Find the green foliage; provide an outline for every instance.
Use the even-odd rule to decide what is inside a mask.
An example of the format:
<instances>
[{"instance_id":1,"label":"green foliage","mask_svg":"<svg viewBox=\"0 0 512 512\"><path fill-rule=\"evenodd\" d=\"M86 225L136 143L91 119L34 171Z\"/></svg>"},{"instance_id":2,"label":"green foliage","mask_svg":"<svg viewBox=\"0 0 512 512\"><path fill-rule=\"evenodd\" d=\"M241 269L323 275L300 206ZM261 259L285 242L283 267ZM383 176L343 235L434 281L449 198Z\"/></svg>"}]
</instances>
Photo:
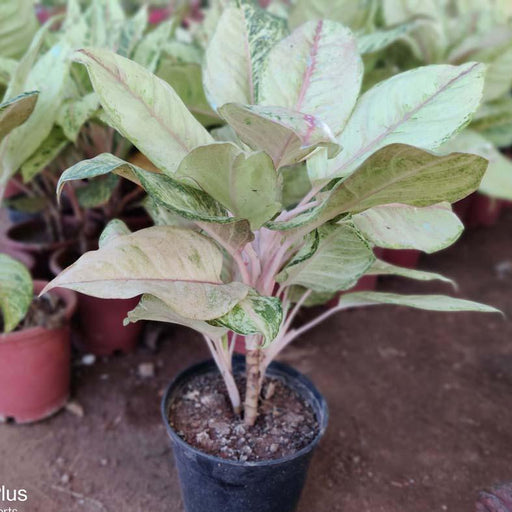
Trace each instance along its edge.
<instances>
[{"instance_id":1,"label":"green foliage","mask_svg":"<svg viewBox=\"0 0 512 512\"><path fill-rule=\"evenodd\" d=\"M33 286L31 277L29 272L23 264L12 258L4 254L0 254L0 308L3 318L3 326L4 332L8 333L15 329L20 322L24 318L33 299Z\"/></svg>"},{"instance_id":2,"label":"green foliage","mask_svg":"<svg viewBox=\"0 0 512 512\"><path fill-rule=\"evenodd\" d=\"M99 297L145 296L126 321L149 319L174 322L194 328L207 337L217 361L228 360L224 335L228 329L250 339L251 346L271 351L286 342L294 303L312 304L328 300L338 291L351 289L364 274L394 274L419 280L446 279L437 274L403 269L375 260L373 246L420 249L430 252L446 247L459 238L462 226L448 205L477 190L487 166L486 159L476 154L444 152L444 144L471 122L484 92L484 66L475 62L458 65L432 65L399 73L359 96L362 79L362 48L367 60L415 35L418 25L394 13L403 25L368 35L379 19L374 2L368 1L363 12L355 11L349 2L332 12L361 30L357 37L336 21L310 21L288 34L283 20L243 0L235 4L213 6L210 16L218 22L208 39L202 76L210 106L205 110L205 98L193 91L184 102L174 88L141 65L105 49L86 49L74 54L74 61L84 65L105 114L103 119L143 152L158 168L152 173L106 153L72 166L60 177L59 192L65 182L118 175L140 184L151 198L146 203L158 226L130 234L120 223L107 226L98 251L87 253L49 285L67 287ZM348 304L388 303L442 310L495 311L487 306L451 298L348 294L342 296L340 309ZM184 81L196 84L201 58L199 46L192 48L178 44L162 45L174 67L169 79L179 89ZM300 20L333 4L320 1L295 3L292 20ZM227 123L211 134L197 120L199 114ZM138 55L150 62L147 50Z\"/></svg>"}]
</instances>

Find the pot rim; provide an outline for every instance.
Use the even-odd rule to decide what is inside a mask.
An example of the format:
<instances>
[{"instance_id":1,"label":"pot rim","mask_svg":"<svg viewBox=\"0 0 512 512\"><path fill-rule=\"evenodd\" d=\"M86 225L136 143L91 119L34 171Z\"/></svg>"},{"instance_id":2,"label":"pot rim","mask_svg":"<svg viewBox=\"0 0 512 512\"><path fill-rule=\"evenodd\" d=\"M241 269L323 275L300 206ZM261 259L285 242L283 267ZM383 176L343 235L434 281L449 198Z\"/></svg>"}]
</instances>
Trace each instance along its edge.
<instances>
[{"instance_id":1,"label":"pot rim","mask_svg":"<svg viewBox=\"0 0 512 512\"><path fill-rule=\"evenodd\" d=\"M258 467L278 465L289 462L301 457L315 448L325 433L329 418L329 411L327 403L323 395L319 392L310 379L288 364L277 361L272 361L267 370L267 375L272 375L272 370L276 370L275 376L284 378L300 383L299 386L307 389L312 397L303 397L311 404L312 400L316 400L321 414L320 418L315 410L319 427L319 431L313 440L300 450L290 455L276 459L271 459L259 461L237 461L223 458L206 453L194 447L181 438L171 426L167 415L169 402L173 391L183 380L195 374L206 373L211 369L218 370L213 360L209 359L192 365L181 371L171 381L167 387L161 401L161 413L168 434L172 440L188 450L215 463L240 467ZM239 357L235 355L233 359L234 366L243 368L242 361L246 361L244 356Z\"/></svg>"},{"instance_id":2,"label":"pot rim","mask_svg":"<svg viewBox=\"0 0 512 512\"><path fill-rule=\"evenodd\" d=\"M74 291L66 289L53 289L52 292L64 300L65 304L65 316L68 322L62 327L54 329L50 329L40 326L32 327L18 331L7 333L0 333L0 344L20 342L27 342L29 337L32 340L36 339L38 334L42 332L55 331L63 328L67 328L72 317L77 307L77 296ZM48 283L49 281L33 279L34 287L34 293L40 293Z\"/></svg>"}]
</instances>

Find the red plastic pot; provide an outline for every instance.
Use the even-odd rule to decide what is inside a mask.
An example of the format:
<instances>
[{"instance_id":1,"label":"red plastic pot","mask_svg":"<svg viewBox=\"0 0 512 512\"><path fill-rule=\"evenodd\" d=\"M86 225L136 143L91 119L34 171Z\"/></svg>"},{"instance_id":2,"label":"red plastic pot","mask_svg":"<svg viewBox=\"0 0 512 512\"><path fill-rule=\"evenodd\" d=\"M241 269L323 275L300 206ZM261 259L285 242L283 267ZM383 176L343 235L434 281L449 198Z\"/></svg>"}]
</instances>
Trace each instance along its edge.
<instances>
[{"instance_id":1,"label":"red plastic pot","mask_svg":"<svg viewBox=\"0 0 512 512\"><path fill-rule=\"evenodd\" d=\"M69 396L70 384L70 329L68 324L63 328L50 329L36 327L7 334L0 335L0 419L12 419L18 423L26 423L41 420L57 412L66 402ZM65 316L70 320L76 308L76 294L69 290L55 290L50 293L57 295L63 299L66 305ZM39 293L47 283L43 281L34 281L34 292Z\"/></svg>"},{"instance_id":2,"label":"red plastic pot","mask_svg":"<svg viewBox=\"0 0 512 512\"><path fill-rule=\"evenodd\" d=\"M123 322L127 315L138 303L139 297L131 299L101 299L78 293L79 328L80 336L74 342L78 349L84 352L99 355L111 355L117 352L129 353L135 349L143 326L143 322L131 323L124 327ZM61 248L53 253L50 258L50 268L53 274L57 275L65 268L75 261L78 256L69 248Z\"/></svg>"},{"instance_id":3,"label":"red plastic pot","mask_svg":"<svg viewBox=\"0 0 512 512\"><path fill-rule=\"evenodd\" d=\"M466 220L466 227L478 227L483 226L487 227L495 225L499 218L503 207L503 200L493 198L478 193L474 195Z\"/></svg>"}]
</instances>

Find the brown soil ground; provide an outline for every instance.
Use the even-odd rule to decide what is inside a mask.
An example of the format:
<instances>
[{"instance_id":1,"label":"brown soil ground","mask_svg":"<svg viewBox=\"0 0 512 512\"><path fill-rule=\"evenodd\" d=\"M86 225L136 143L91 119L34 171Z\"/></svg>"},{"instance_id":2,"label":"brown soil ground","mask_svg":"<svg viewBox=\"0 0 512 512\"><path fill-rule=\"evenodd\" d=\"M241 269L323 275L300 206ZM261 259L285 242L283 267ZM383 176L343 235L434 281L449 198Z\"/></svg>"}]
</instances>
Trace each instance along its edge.
<instances>
[{"instance_id":1,"label":"brown soil ground","mask_svg":"<svg viewBox=\"0 0 512 512\"><path fill-rule=\"evenodd\" d=\"M432 313L385 306L341 313L296 342L282 357L312 378L330 403L331 416L329 428L314 458L299 512L432 512L439 511L472 512L478 490L512 479L512 322L497 315ZM143 512L182 512L182 507L176 473L159 411L160 396L167 382L181 369L208 356L200 336L183 328L170 328L156 354L141 346L137 353L74 368L75 415L67 410L40 424L22 427L10 425L0 426L0 485L28 489L29 501L18 509L24 512ZM512 316L512 212L508 211L496 227L470 231L453 249L421 259L421 268L442 272L458 280L461 295L498 306ZM407 292L450 291L447 286L387 280L382 287ZM154 377L141 378L136 371L140 363L153 361L157 370ZM77 415L77 403L83 407L84 416Z\"/></svg>"}]
</instances>

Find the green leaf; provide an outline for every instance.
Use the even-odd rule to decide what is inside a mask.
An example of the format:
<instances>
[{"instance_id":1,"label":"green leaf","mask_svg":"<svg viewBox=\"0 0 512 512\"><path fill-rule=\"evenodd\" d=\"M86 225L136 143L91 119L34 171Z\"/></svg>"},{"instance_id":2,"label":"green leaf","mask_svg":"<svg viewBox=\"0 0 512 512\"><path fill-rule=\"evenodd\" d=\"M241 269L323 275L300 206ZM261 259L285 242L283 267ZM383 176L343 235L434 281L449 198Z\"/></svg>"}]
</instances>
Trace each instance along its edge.
<instances>
[{"instance_id":1,"label":"green leaf","mask_svg":"<svg viewBox=\"0 0 512 512\"><path fill-rule=\"evenodd\" d=\"M0 104L0 141L9 133L14 129L24 123L32 113L35 107L39 94L37 90L19 95L12 99Z\"/></svg>"},{"instance_id":2,"label":"green leaf","mask_svg":"<svg viewBox=\"0 0 512 512\"><path fill-rule=\"evenodd\" d=\"M466 151L480 156L488 160L488 167L478 190L483 193L492 197L507 200L512 200L512 161L495 148L492 143L477 133L468 129L461 133L454 139L439 149L440 152L444 153L448 151L459 150Z\"/></svg>"},{"instance_id":3,"label":"green leaf","mask_svg":"<svg viewBox=\"0 0 512 512\"><path fill-rule=\"evenodd\" d=\"M455 242L463 232L464 226L458 218L452 211L450 205L446 203L441 203L426 207L419 208L402 204L392 204L381 206L376 206L361 213L354 215L352 219L357 228L363 233L365 237L377 246L393 249L415 249L430 253L446 248Z\"/></svg>"},{"instance_id":4,"label":"green leaf","mask_svg":"<svg viewBox=\"0 0 512 512\"><path fill-rule=\"evenodd\" d=\"M0 83L3 87L7 86L12 77L13 76L18 65L18 61L8 58L0 57Z\"/></svg>"},{"instance_id":5,"label":"green leaf","mask_svg":"<svg viewBox=\"0 0 512 512\"><path fill-rule=\"evenodd\" d=\"M21 166L21 172L24 182L28 182L34 178L38 173L51 163L66 146L69 143L59 126L54 126L49 134L39 147Z\"/></svg>"},{"instance_id":6,"label":"green leaf","mask_svg":"<svg viewBox=\"0 0 512 512\"><path fill-rule=\"evenodd\" d=\"M264 150L272 159L276 169L297 163L305 159L317 146L327 146L330 156L334 156L340 149L334 138L330 129L323 121L310 115L292 111L281 107L269 107L229 103L218 109L222 116L238 134L240 138L254 150Z\"/></svg>"},{"instance_id":7,"label":"green leaf","mask_svg":"<svg viewBox=\"0 0 512 512\"><path fill-rule=\"evenodd\" d=\"M88 179L111 173L117 174L141 185L152 198L160 205L174 212L187 219L226 223L234 222L238 219L228 216L227 211L208 194L191 186L185 184L165 175L144 170L113 155L105 153L90 159L79 162L62 173L57 186L57 195L59 196L66 182L74 180Z\"/></svg>"},{"instance_id":8,"label":"green leaf","mask_svg":"<svg viewBox=\"0 0 512 512\"><path fill-rule=\"evenodd\" d=\"M62 103L58 112L56 122L62 129L67 138L71 141L75 143L82 127L99 109L99 100L97 94L93 92L78 98L70 98Z\"/></svg>"},{"instance_id":9,"label":"green leaf","mask_svg":"<svg viewBox=\"0 0 512 512\"><path fill-rule=\"evenodd\" d=\"M129 19L123 24L120 35L116 53L124 57L129 58L136 46L142 38L147 26L148 20L147 6L142 6L133 17Z\"/></svg>"},{"instance_id":10,"label":"green leaf","mask_svg":"<svg viewBox=\"0 0 512 512\"><path fill-rule=\"evenodd\" d=\"M345 213L358 213L376 206L398 203L420 207L424 207L447 201L451 203L462 199L477 189L487 167L487 160L476 155L460 153L453 153L443 156L434 155L414 147L401 144L393 144L383 148L369 158L359 169L344 180L338 182L330 192L322 193L321 204L299 215L290 221L267 223L269 229L290 229L305 225L311 230L327 221Z\"/></svg>"},{"instance_id":11,"label":"green leaf","mask_svg":"<svg viewBox=\"0 0 512 512\"><path fill-rule=\"evenodd\" d=\"M232 6L225 9L219 21L215 32L205 53L204 83L207 96L211 105L215 110L227 103L234 102L245 104L255 104L258 100L258 92L261 75L266 56L271 47L286 35L286 21L276 17L247 0L239 0L238 7Z\"/></svg>"},{"instance_id":12,"label":"green leaf","mask_svg":"<svg viewBox=\"0 0 512 512\"><path fill-rule=\"evenodd\" d=\"M23 264L12 258L4 254L0 254L0 307L3 317L3 322L4 332L12 332L25 316L33 299L33 286L31 277L29 272Z\"/></svg>"},{"instance_id":13,"label":"green leaf","mask_svg":"<svg viewBox=\"0 0 512 512\"><path fill-rule=\"evenodd\" d=\"M131 232L126 223L119 219L113 219L107 224L103 230L99 239L99 247L102 248L111 242L119 237L131 234Z\"/></svg>"},{"instance_id":14,"label":"green leaf","mask_svg":"<svg viewBox=\"0 0 512 512\"><path fill-rule=\"evenodd\" d=\"M343 294L340 298L338 305L347 308L383 304L399 305L432 311L469 311L499 313L500 311L496 308L475 302L446 296L440 295L404 295L381 292L355 292L353 293Z\"/></svg>"},{"instance_id":15,"label":"green leaf","mask_svg":"<svg viewBox=\"0 0 512 512\"><path fill-rule=\"evenodd\" d=\"M390 29L384 30L376 30L370 33L361 35L357 38L357 45L359 53L363 55L378 52L386 48L400 39L414 28L417 25L414 22L410 23L404 23Z\"/></svg>"},{"instance_id":16,"label":"green leaf","mask_svg":"<svg viewBox=\"0 0 512 512\"><path fill-rule=\"evenodd\" d=\"M212 138L187 109L175 91L166 83L136 63L105 50L90 49L77 52L75 60L86 65L94 88L109 119L111 125L128 139L160 169L167 174L173 174L182 158L195 147L213 142Z\"/></svg>"},{"instance_id":17,"label":"green leaf","mask_svg":"<svg viewBox=\"0 0 512 512\"><path fill-rule=\"evenodd\" d=\"M278 275L276 280L286 286L295 285L300 285L318 292L334 292L351 288L373 263L375 259L373 252L368 244L352 226L346 224L338 226L324 226L319 229L320 237L316 251L307 259L300 252Z\"/></svg>"},{"instance_id":18,"label":"green leaf","mask_svg":"<svg viewBox=\"0 0 512 512\"><path fill-rule=\"evenodd\" d=\"M221 121L218 116L211 108L206 98L203 87L201 66L195 63L171 64L166 62L157 70L157 75L171 85L176 92L188 108L196 118L200 122L205 126L218 125Z\"/></svg>"},{"instance_id":19,"label":"green leaf","mask_svg":"<svg viewBox=\"0 0 512 512\"><path fill-rule=\"evenodd\" d=\"M479 110L470 126L472 130L478 131L482 135L498 147L507 147L512 145L512 97L507 97L497 101L485 103Z\"/></svg>"},{"instance_id":20,"label":"green leaf","mask_svg":"<svg viewBox=\"0 0 512 512\"><path fill-rule=\"evenodd\" d=\"M160 24L153 30L146 34L137 47L133 55L133 60L141 65L148 70L153 73L156 71L164 48L170 37L176 23L176 19L172 19L163 22Z\"/></svg>"},{"instance_id":21,"label":"green leaf","mask_svg":"<svg viewBox=\"0 0 512 512\"><path fill-rule=\"evenodd\" d=\"M38 24L32 0L3 0L0 4L0 56L10 58L18 58L22 56L29 46L38 28Z\"/></svg>"},{"instance_id":22,"label":"green leaf","mask_svg":"<svg viewBox=\"0 0 512 512\"><path fill-rule=\"evenodd\" d=\"M281 302L277 297L262 296L251 290L246 298L241 301L231 310L225 315L210 322L212 325L225 327L239 334L245 335L262 334L264 342L261 348L265 348L276 338L279 332L283 318L283 312Z\"/></svg>"},{"instance_id":23,"label":"green leaf","mask_svg":"<svg viewBox=\"0 0 512 512\"><path fill-rule=\"evenodd\" d=\"M312 20L330 19L341 23L349 27L353 30L359 30L371 27L378 7L378 2L375 0L362 0L355 2L352 0L338 0L334 2L331 0L297 0L293 5L290 12L290 26L295 27L305 22Z\"/></svg>"},{"instance_id":24,"label":"green leaf","mask_svg":"<svg viewBox=\"0 0 512 512\"><path fill-rule=\"evenodd\" d=\"M13 131L3 142L4 147L2 148L4 172L10 175L14 174L24 162L35 153L50 134L55 122L58 109L62 99L69 68L69 47L58 44L52 47L49 51L39 58L27 77L25 84L25 90L39 90L39 95L34 110L27 121Z\"/></svg>"},{"instance_id":25,"label":"green leaf","mask_svg":"<svg viewBox=\"0 0 512 512\"><path fill-rule=\"evenodd\" d=\"M119 180L118 176L110 174L103 177L96 178L88 183L84 186L77 188L76 193L79 204L85 208L93 208L98 207L107 203Z\"/></svg>"},{"instance_id":26,"label":"green leaf","mask_svg":"<svg viewBox=\"0 0 512 512\"><path fill-rule=\"evenodd\" d=\"M211 240L195 232L166 226L160 226L143 229L129 235L117 236L105 243L99 250L85 253L71 266L66 269L45 288L42 294L56 287L63 287L101 298L129 298L144 294L150 294L165 302L172 310L185 317L197 320L212 320L226 314L248 294L248 287L242 283L234 282L225 285L220 279L223 259L222 254Z\"/></svg>"},{"instance_id":27,"label":"green leaf","mask_svg":"<svg viewBox=\"0 0 512 512\"><path fill-rule=\"evenodd\" d=\"M343 150L334 160L330 161L328 172L322 179L345 176L351 173L371 154L387 145L397 143L406 144L429 150L436 148L446 141L469 122L479 104L482 94L484 75L484 65L469 63L457 67L445 65L427 66L402 73L380 83L364 94L359 101L339 140Z\"/></svg>"},{"instance_id":28,"label":"green leaf","mask_svg":"<svg viewBox=\"0 0 512 512\"><path fill-rule=\"evenodd\" d=\"M311 21L297 28L292 34L275 45L269 53L267 64L264 69L261 85L260 103L264 105L277 105L299 112L312 115L324 121L332 130L335 135L339 134L345 125L355 105L361 86L363 71L363 65L357 50L356 41L350 30L340 24L327 20ZM339 87L343 87L343 97L341 102Z\"/></svg>"},{"instance_id":29,"label":"green leaf","mask_svg":"<svg viewBox=\"0 0 512 512\"><path fill-rule=\"evenodd\" d=\"M128 312L127 317L124 322L124 325L142 320L156 321L163 322L172 323L185 326L195 330L212 338L221 337L227 332L227 329L222 327L216 327L204 321L191 319L181 315L174 311L164 302L155 297L145 294L134 310Z\"/></svg>"},{"instance_id":30,"label":"green leaf","mask_svg":"<svg viewBox=\"0 0 512 512\"><path fill-rule=\"evenodd\" d=\"M454 287L456 286L454 281L441 275L441 274L402 267L390 264L381 260L377 259L366 273L369 275L392 275L404 277L421 281L428 281L437 280L452 284Z\"/></svg>"},{"instance_id":31,"label":"green leaf","mask_svg":"<svg viewBox=\"0 0 512 512\"><path fill-rule=\"evenodd\" d=\"M190 179L192 184L196 184L224 206L237 217L249 219L252 229L258 229L266 221L273 217L281 208L279 201L279 190L276 171L269 156L264 152L246 154L231 143L216 143L210 145L197 148L187 155L178 168L176 176Z\"/></svg>"}]
</instances>

